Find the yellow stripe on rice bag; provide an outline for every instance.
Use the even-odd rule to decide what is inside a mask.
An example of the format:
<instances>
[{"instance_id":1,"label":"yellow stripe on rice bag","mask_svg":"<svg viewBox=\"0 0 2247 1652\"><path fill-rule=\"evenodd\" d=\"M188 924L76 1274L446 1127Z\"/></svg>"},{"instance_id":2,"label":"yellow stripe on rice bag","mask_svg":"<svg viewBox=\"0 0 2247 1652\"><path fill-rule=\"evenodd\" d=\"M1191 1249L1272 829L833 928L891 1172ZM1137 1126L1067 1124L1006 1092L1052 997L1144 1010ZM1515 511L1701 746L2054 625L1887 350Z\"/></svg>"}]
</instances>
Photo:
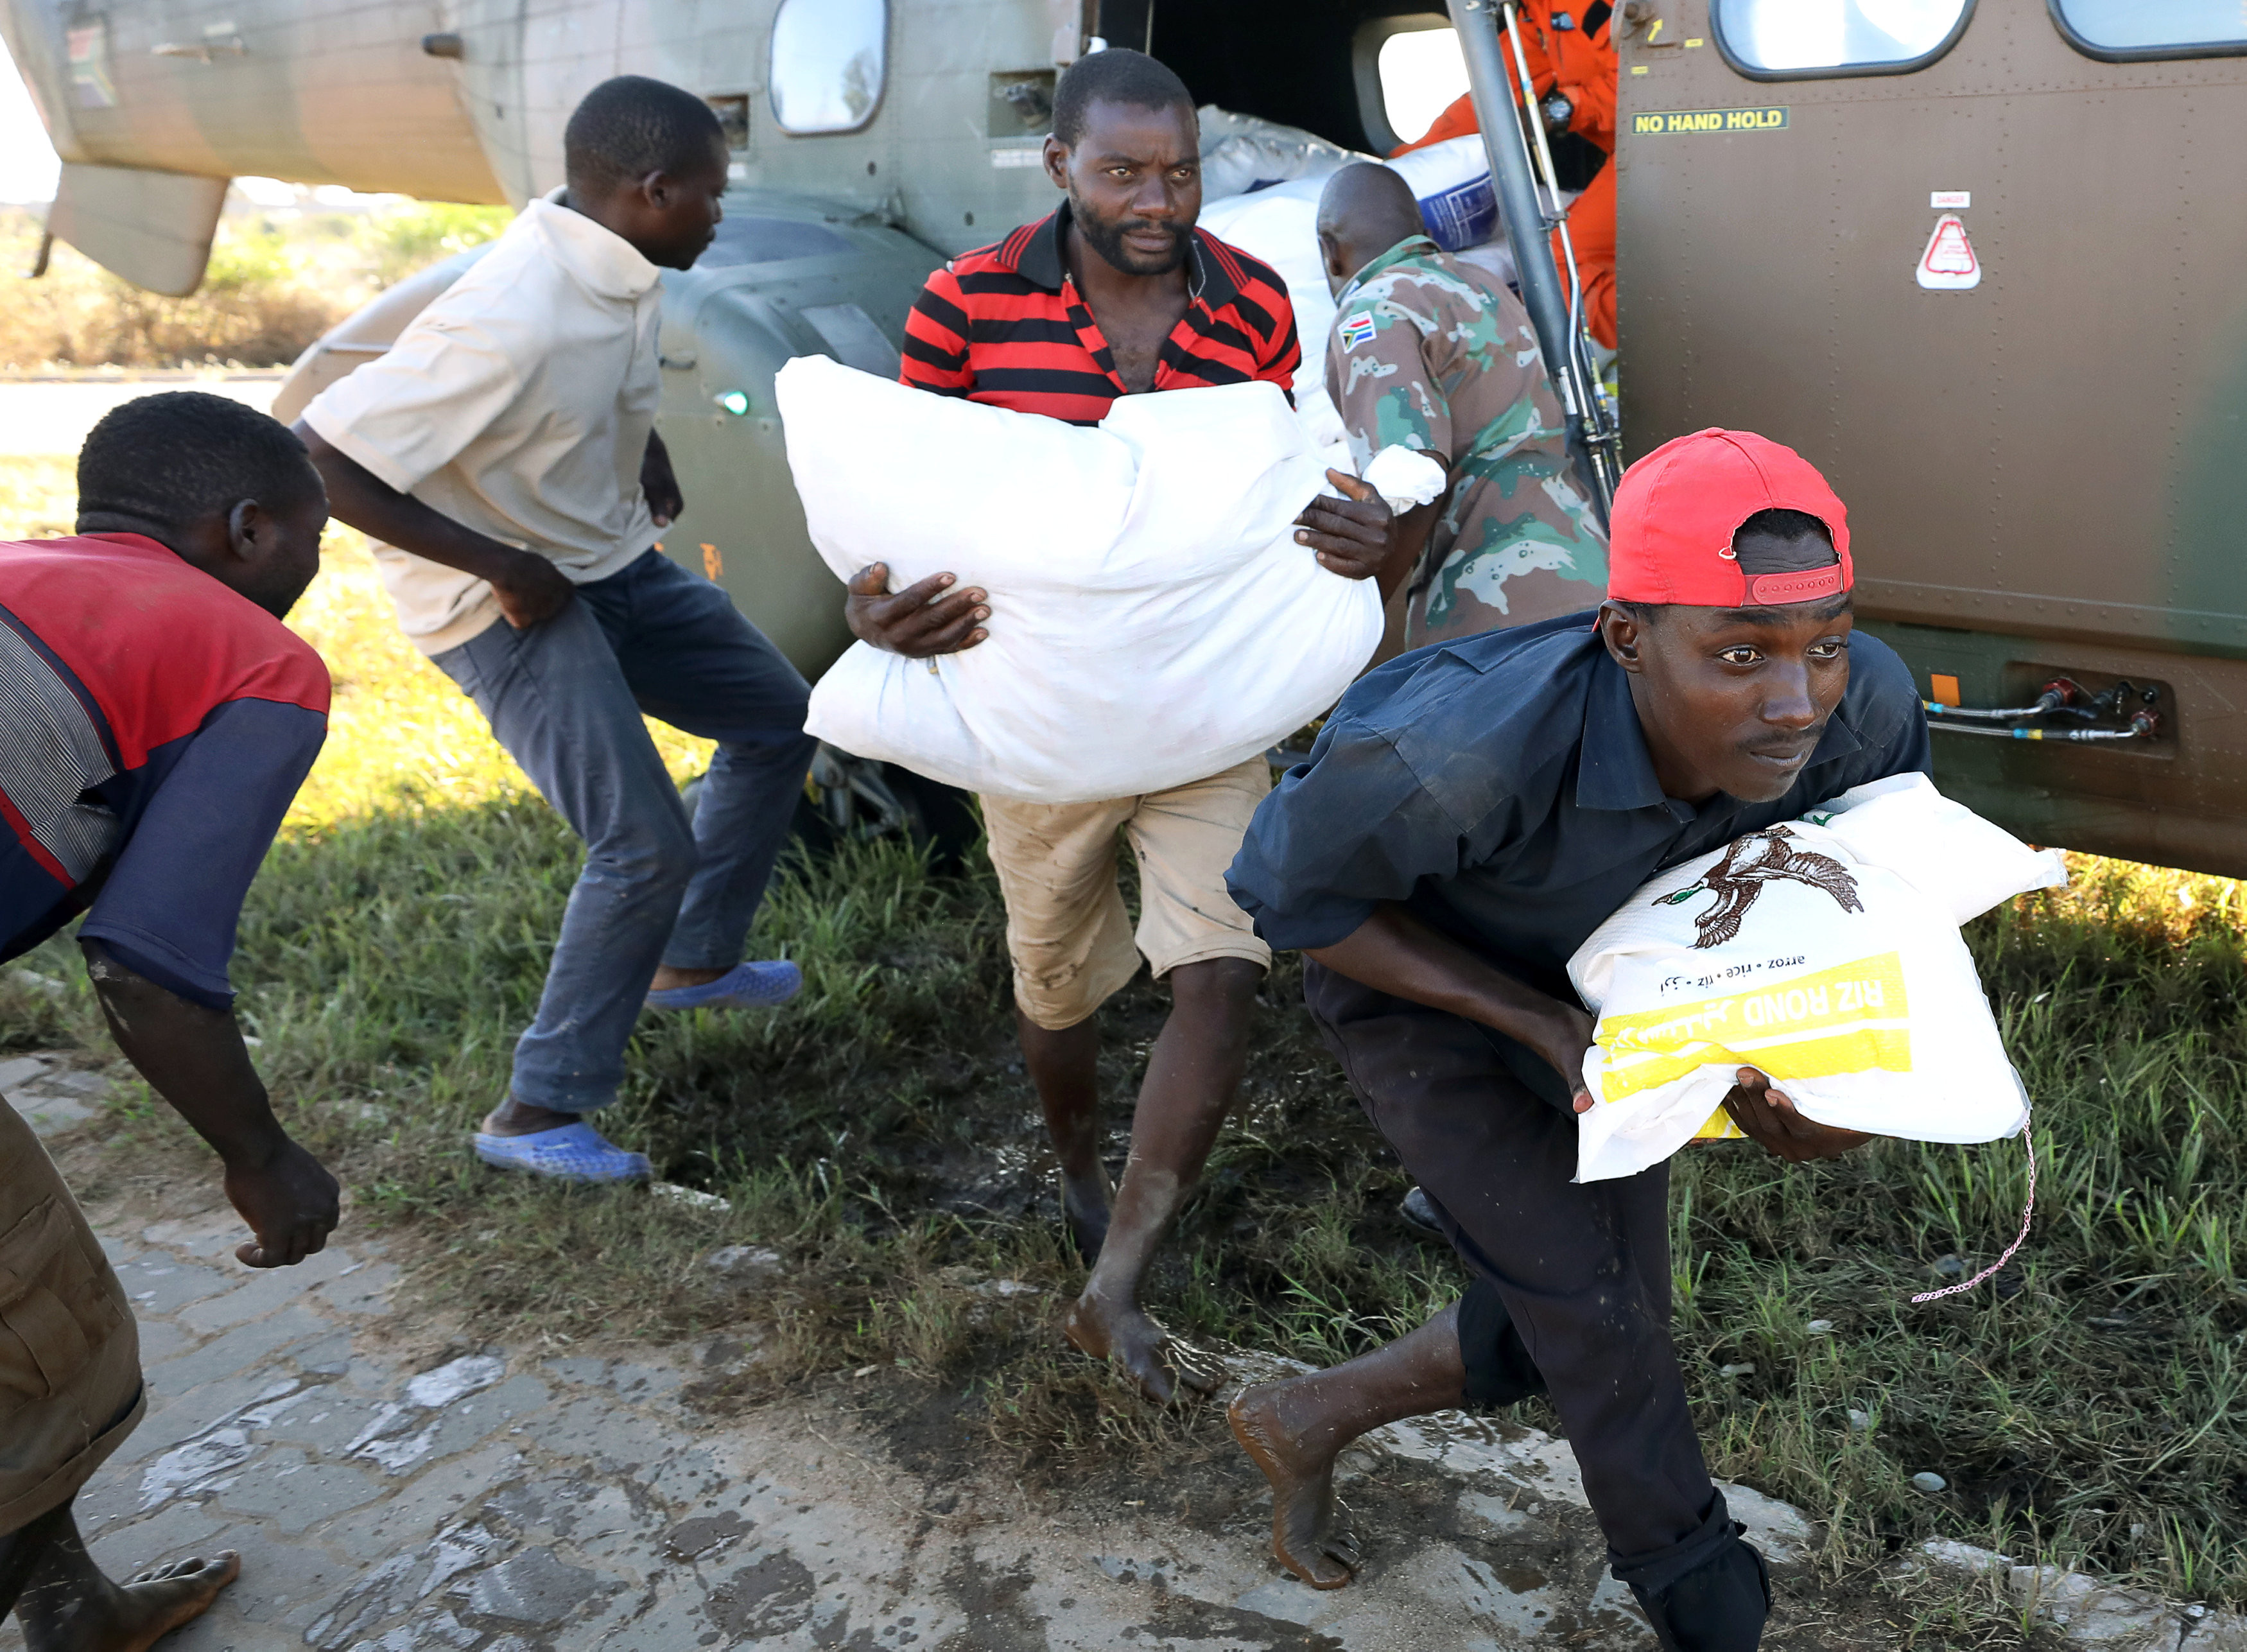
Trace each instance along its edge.
<instances>
[{"instance_id":1,"label":"yellow stripe on rice bag","mask_svg":"<svg viewBox=\"0 0 2247 1652\"><path fill-rule=\"evenodd\" d=\"M1595 1044L1606 1053L1598 1095L1602 1102L1617 1102L1714 1063L1753 1067L1774 1081L1875 1069L1911 1071L1908 997L1899 954L1892 952L1787 981L1784 986L1721 996L1636 1014L1602 1015L1595 1034Z\"/></svg>"},{"instance_id":2,"label":"yellow stripe on rice bag","mask_svg":"<svg viewBox=\"0 0 2247 1652\"><path fill-rule=\"evenodd\" d=\"M1691 1140L1719 1140L1745 1139L1745 1135L1720 1104L1707 1122L1695 1134Z\"/></svg>"}]
</instances>

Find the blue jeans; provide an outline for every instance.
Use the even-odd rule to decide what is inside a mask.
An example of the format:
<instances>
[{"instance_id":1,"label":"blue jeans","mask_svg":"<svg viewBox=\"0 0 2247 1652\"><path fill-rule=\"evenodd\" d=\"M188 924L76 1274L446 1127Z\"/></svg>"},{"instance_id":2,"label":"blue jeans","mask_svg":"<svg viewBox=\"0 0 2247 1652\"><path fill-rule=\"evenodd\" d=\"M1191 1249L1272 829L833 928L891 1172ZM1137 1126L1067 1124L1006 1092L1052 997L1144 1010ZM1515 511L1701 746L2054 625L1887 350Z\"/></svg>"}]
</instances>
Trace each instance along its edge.
<instances>
[{"instance_id":1,"label":"blue jeans","mask_svg":"<svg viewBox=\"0 0 2247 1652\"><path fill-rule=\"evenodd\" d=\"M434 659L484 712L497 739L588 846L588 857L569 901L536 1020L516 1044L511 1093L523 1102L575 1114L609 1106L623 1077L623 1053L656 967L727 968L741 961L747 934L789 828L816 742L802 732L809 689L802 677L734 607L723 590L651 550L615 576L576 588L575 599L553 618L524 631L502 621ZM642 713L719 744L691 820L642 720Z\"/></svg>"}]
</instances>

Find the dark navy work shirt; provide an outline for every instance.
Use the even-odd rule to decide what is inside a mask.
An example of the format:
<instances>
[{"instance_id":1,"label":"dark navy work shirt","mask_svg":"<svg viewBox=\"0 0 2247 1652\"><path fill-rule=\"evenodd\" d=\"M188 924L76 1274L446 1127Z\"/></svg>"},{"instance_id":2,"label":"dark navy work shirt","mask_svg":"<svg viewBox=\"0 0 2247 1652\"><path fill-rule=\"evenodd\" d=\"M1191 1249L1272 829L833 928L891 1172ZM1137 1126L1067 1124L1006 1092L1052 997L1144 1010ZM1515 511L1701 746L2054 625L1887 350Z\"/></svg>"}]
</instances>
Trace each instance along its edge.
<instances>
[{"instance_id":1,"label":"dark navy work shirt","mask_svg":"<svg viewBox=\"0 0 2247 1652\"><path fill-rule=\"evenodd\" d=\"M1697 805L1664 795L1622 671L1606 652L1587 612L1420 649L1385 664L1353 686L1326 724L1307 762L1291 770L1258 809L1226 881L1236 901L1274 948L1314 949L1345 939L1383 902L1396 902L1533 986L1573 1003L1564 965L1581 943L1653 873L1803 812L1861 783L1929 767L1929 741L1921 700L1907 668L1887 645L1860 631L1849 640L1850 684L1807 764L1782 798L1751 804L1721 793Z\"/></svg>"}]
</instances>

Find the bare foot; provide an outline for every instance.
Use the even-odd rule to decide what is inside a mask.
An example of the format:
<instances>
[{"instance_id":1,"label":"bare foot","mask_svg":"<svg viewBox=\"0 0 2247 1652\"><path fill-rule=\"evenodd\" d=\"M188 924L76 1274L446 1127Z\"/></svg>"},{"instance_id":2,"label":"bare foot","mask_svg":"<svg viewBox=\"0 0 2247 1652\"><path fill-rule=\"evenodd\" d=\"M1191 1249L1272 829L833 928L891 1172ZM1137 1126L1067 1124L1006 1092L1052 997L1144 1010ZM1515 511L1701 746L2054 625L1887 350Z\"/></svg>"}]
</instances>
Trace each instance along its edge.
<instances>
[{"instance_id":1,"label":"bare foot","mask_svg":"<svg viewBox=\"0 0 2247 1652\"><path fill-rule=\"evenodd\" d=\"M1073 1306L1062 1326L1065 1336L1078 1350L1121 1368L1148 1398L1164 1404L1174 1400L1180 1386L1203 1396L1212 1392L1224 1382L1224 1369L1201 1353L1171 1338L1164 1328L1135 1306L1117 1305L1088 1290Z\"/></svg>"},{"instance_id":2,"label":"bare foot","mask_svg":"<svg viewBox=\"0 0 2247 1652\"><path fill-rule=\"evenodd\" d=\"M1228 1407L1228 1422L1238 1442L1270 1481L1274 1495L1273 1553L1279 1561L1308 1585L1319 1589L1337 1589L1350 1581L1360 1559L1354 1539L1339 1527L1337 1505L1333 1488L1334 1455L1319 1457L1307 1453L1281 1423L1278 1394L1284 1383L1246 1388Z\"/></svg>"},{"instance_id":3,"label":"bare foot","mask_svg":"<svg viewBox=\"0 0 2247 1652\"><path fill-rule=\"evenodd\" d=\"M1082 1185L1062 1178L1062 1199L1066 1233L1088 1269L1096 1262L1106 1239L1112 1212L1104 1175L1096 1171L1098 1179Z\"/></svg>"},{"instance_id":4,"label":"bare foot","mask_svg":"<svg viewBox=\"0 0 2247 1652\"><path fill-rule=\"evenodd\" d=\"M226 1550L209 1561L194 1558L138 1574L122 1586L99 1579L99 1590L66 1603L26 1595L18 1608L30 1652L147 1652L162 1636L201 1615L241 1572L239 1554Z\"/></svg>"}]
</instances>

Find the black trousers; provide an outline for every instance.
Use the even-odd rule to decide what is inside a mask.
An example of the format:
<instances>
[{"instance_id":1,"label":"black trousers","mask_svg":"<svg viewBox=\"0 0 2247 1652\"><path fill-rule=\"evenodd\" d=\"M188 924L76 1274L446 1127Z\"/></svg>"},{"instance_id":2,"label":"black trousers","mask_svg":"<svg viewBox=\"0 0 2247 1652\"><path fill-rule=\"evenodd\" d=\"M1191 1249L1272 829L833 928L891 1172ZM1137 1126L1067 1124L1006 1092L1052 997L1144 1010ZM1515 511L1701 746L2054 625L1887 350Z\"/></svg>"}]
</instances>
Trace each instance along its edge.
<instances>
[{"instance_id":1,"label":"black trousers","mask_svg":"<svg viewBox=\"0 0 2247 1652\"><path fill-rule=\"evenodd\" d=\"M1563 1422L1619 1580L1656 1594L1733 1543L1736 1530L1705 1471L1669 1329L1671 1309L1666 1164L1628 1178L1574 1184L1578 1129L1557 1078L1499 1035L1453 1014L1388 996L1307 961L1306 1000L1373 1122L1429 1194L1456 1249L1477 1277L1460 1316L1471 1396L1490 1401L1520 1397L1524 1352Z\"/></svg>"}]
</instances>

